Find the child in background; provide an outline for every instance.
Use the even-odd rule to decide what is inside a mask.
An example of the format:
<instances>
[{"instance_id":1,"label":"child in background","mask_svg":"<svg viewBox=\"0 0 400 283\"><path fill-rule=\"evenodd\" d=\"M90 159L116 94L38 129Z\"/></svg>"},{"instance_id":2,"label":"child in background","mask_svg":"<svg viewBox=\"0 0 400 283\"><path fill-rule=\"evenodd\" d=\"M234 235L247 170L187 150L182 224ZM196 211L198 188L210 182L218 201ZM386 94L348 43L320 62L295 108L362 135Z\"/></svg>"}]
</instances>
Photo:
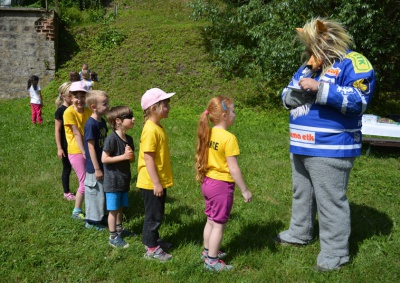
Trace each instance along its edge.
<instances>
[{"instance_id":1,"label":"child in background","mask_svg":"<svg viewBox=\"0 0 400 283\"><path fill-rule=\"evenodd\" d=\"M72 104L71 97L69 90L71 83L69 82L64 82L58 89L59 95L55 102L57 109L55 113L55 138L57 146L57 156L61 159L63 167L61 178L64 192L64 198L69 201L75 200L75 195L70 192L70 175L72 167L68 158L68 146L65 134L63 119L63 115L66 109Z\"/></svg>"},{"instance_id":2,"label":"child in background","mask_svg":"<svg viewBox=\"0 0 400 283\"><path fill-rule=\"evenodd\" d=\"M103 166L101 159L104 143L108 130L106 122L102 116L109 110L109 98L105 91L96 90L87 92L86 103L87 107L92 110L92 115L87 121L84 128L84 143L86 155L86 168L85 189L85 209L86 213L85 220L86 221L85 228L94 228L98 230L103 230L107 227L102 224L105 213L105 204L106 206L103 184Z\"/></svg>"},{"instance_id":3,"label":"child in background","mask_svg":"<svg viewBox=\"0 0 400 283\"><path fill-rule=\"evenodd\" d=\"M73 71L69 73L69 80L71 83L76 81L80 81L81 80L80 77L79 73L75 71Z\"/></svg>"},{"instance_id":4,"label":"child in background","mask_svg":"<svg viewBox=\"0 0 400 283\"><path fill-rule=\"evenodd\" d=\"M80 72L79 73L79 77L81 81L82 79L82 72L86 70L87 71L90 73L90 70L88 68L88 64L84 63L82 64L82 68Z\"/></svg>"},{"instance_id":5,"label":"child in background","mask_svg":"<svg viewBox=\"0 0 400 283\"><path fill-rule=\"evenodd\" d=\"M168 145L168 137L166 132L160 123L160 119L167 118L170 108L169 104L170 98L176 93L166 93L162 90L157 88L152 88L143 95L141 101L141 106L144 111L144 125L140 140L140 149L138 163L138 171L137 186L141 191L143 197L145 210L145 216L142 234L142 242L146 247L147 250L144 257L148 259L156 259L160 261L166 261L171 259L173 255L167 254L164 250L171 248L172 244L162 241L159 235L159 231L164 215L167 190L165 189L173 186L173 178Z\"/></svg>"},{"instance_id":6,"label":"child in background","mask_svg":"<svg viewBox=\"0 0 400 283\"><path fill-rule=\"evenodd\" d=\"M68 156L71 164L78 178L79 186L76 196L75 205L72 215L72 219L77 219L84 220L84 215L82 212L82 205L84 198L85 187L84 183L86 175L85 162L85 151L83 139L84 133L84 127L92 112L85 106L86 100L86 90L84 84L80 81L72 83L70 87L70 93L72 97L72 105L65 110L63 118L66 137L68 144Z\"/></svg>"},{"instance_id":7,"label":"child in background","mask_svg":"<svg viewBox=\"0 0 400 283\"><path fill-rule=\"evenodd\" d=\"M134 145L132 137L126 134L126 131L133 128L135 120L131 108L124 106L115 106L107 114L107 119L113 132L106 138L101 159L104 165L104 190L106 194L106 205L109 212L108 221L108 225L110 234L109 243L112 247L121 248L126 248L129 246L123 238L128 237L136 235L124 229L122 225L122 208L129 206L129 200L128 196L130 188L131 174L130 167L130 163L134 162L135 158L134 151Z\"/></svg>"},{"instance_id":8,"label":"child in background","mask_svg":"<svg viewBox=\"0 0 400 283\"><path fill-rule=\"evenodd\" d=\"M90 79L90 74L88 70L83 70L81 74L82 80L86 86L86 90L88 91L92 90L92 87L93 85L91 81L89 81Z\"/></svg>"},{"instance_id":9,"label":"child in background","mask_svg":"<svg viewBox=\"0 0 400 283\"><path fill-rule=\"evenodd\" d=\"M92 84L92 88L93 90L97 89L97 87L98 77L96 72L91 72L90 75L90 80Z\"/></svg>"},{"instance_id":10,"label":"child in background","mask_svg":"<svg viewBox=\"0 0 400 283\"><path fill-rule=\"evenodd\" d=\"M204 267L209 270L216 271L229 270L233 268L231 265L227 265L220 259L227 254L219 251L224 229L229 218L233 203L234 192L235 184L239 187L246 203L252 201L252 194L247 188L237 162L237 156L240 152L237 140L234 135L227 131L227 127L233 124L236 116L234 110L234 104L230 98L223 96L218 96L211 99L206 110L201 114L198 125L196 159L196 179L202 182L202 191L206 205L205 212L207 219L204 230L204 250L201 256L205 260ZM209 120L213 125L210 131Z\"/></svg>"},{"instance_id":11,"label":"child in background","mask_svg":"<svg viewBox=\"0 0 400 283\"><path fill-rule=\"evenodd\" d=\"M29 92L31 100L30 99L31 113L31 120L33 124L37 124L35 123L42 124L43 120L41 116L41 113L43 105L43 100L40 86L38 85L39 79L37 76L33 75L29 78L27 85L27 88Z\"/></svg>"}]
</instances>

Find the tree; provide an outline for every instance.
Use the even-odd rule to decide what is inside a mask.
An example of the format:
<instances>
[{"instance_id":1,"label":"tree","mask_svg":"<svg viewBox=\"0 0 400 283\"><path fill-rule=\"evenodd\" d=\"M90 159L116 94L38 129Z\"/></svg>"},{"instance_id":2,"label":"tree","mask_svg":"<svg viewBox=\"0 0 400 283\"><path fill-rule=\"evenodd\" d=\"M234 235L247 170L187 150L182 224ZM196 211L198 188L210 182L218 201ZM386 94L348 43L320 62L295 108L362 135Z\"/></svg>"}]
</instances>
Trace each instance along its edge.
<instances>
[{"instance_id":1,"label":"tree","mask_svg":"<svg viewBox=\"0 0 400 283\"><path fill-rule=\"evenodd\" d=\"M204 33L216 63L228 76L243 76L258 77L266 82L274 84L278 90L285 85L293 73L303 61L300 56L303 47L293 42L296 27L302 27L306 21L314 17L325 17L338 20L345 25L354 38L355 42L354 50L363 54L370 60L377 73L377 92L381 96L389 94L400 98L398 88L400 65L398 46L400 46L400 1L388 0L334 0L330 1L322 0L291 0L287 1L277 0L195 0L191 2L194 19L204 19L210 23L204 29Z\"/></svg>"}]
</instances>

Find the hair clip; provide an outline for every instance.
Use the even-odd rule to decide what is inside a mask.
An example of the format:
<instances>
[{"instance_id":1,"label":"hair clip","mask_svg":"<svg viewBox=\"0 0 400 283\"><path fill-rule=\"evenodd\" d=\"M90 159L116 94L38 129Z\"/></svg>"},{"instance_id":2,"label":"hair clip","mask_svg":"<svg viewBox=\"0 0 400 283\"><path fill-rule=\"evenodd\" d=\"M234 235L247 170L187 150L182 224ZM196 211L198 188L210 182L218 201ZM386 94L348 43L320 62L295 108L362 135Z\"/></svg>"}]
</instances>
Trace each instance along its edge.
<instances>
[{"instance_id":1,"label":"hair clip","mask_svg":"<svg viewBox=\"0 0 400 283\"><path fill-rule=\"evenodd\" d=\"M204 112L205 115L208 115L209 113L208 109L207 111L206 109Z\"/></svg>"},{"instance_id":2,"label":"hair clip","mask_svg":"<svg viewBox=\"0 0 400 283\"><path fill-rule=\"evenodd\" d=\"M227 109L225 102L222 100L221 102L223 110L226 111Z\"/></svg>"}]
</instances>

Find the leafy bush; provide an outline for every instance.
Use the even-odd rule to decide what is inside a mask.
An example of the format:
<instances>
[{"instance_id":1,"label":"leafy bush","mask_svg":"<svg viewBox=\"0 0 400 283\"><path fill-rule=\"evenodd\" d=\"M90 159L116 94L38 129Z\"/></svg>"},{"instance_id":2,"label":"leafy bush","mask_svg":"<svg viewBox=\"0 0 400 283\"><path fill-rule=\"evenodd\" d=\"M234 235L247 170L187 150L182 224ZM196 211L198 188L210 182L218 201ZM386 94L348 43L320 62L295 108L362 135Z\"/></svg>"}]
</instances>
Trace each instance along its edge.
<instances>
[{"instance_id":1,"label":"leafy bush","mask_svg":"<svg viewBox=\"0 0 400 283\"><path fill-rule=\"evenodd\" d=\"M204 27L204 34L217 65L228 74L232 76L244 76L259 77L264 80L272 83L277 82L277 88L282 87L302 62L300 56L302 47L293 43L295 28L303 26L305 22L313 17L327 17L341 21L348 29L355 39L355 50L365 55L371 62L377 72L378 80L376 93L383 92L388 92L398 97L397 89L400 66L400 62L397 48L400 44L400 35L398 31L400 24L400 8L398 1L386 0L384 6L380 0L339 0L331 1L317 0L313 1L299 0L282 1L278 0L227 0L223 1L213 0L194 0L189 3L193 10L192 18L196 20L204 19L211 23Z\"/></svg>"},{"instance_id":2,"label":"leafy bush","mask_svg":"<svg viewBox=\"0 0 400 283\"><path fill-rule=\"evenodd\" d=\"M120 45L124 40L126 36L120 32L117 28L110 27L106 27L98 32L96 39L97 44L103 49L108 48L113 48Z\"/></svg>"}]
</instances>

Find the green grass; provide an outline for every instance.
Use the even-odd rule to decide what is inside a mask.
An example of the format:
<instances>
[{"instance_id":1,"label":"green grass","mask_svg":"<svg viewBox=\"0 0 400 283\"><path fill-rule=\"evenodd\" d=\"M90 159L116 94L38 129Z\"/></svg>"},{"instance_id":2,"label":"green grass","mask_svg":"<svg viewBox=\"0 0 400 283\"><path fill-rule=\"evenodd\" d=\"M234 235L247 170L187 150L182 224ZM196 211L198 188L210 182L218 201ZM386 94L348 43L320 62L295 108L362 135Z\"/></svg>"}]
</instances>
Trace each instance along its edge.
<instances>
[{"instance_id":1,"label":"green grass","mask_svg":"<svg viewBox=\"0 0 400 283\"><path fill-rule=\"evenodd\" d=\"M350 240L351 263L339 272L317 273L312 270L319 251L318 239L307 247L299 248L275 246L271 238L288 227L291 213L291 173L288 149L288 120L286 111L279 107L275 108L265 103L266 97L260 94L261 85L248 79L225 80L209 62L201 36L201 23L192 23L187 17L189 10L176 1L133 1L135 5L119 9L120 13L115 23L128 37L118 49L94 52L96 45L90 39L85 45L79 33L98 26L83 26L72 28L66 38L72 38L76 50L62 64L53 82L45 88L44 124L35 126L30 123L29 99L0 101L0 190L1 194L0 255L0 282L205 282L217 280L221 282L396 282L400 279L399 182L399 150L373 148L369 157L364 154L357 159L350 179L348 196L352 214L352 234ZM137 121L135 127L129 132L138 146L142 124L140 97L146 89L157 86L177 93L172 99L170 117L163 122L169 135L175 186L168 191L165 220L160 232L165 239L174 243L173 260L164 264L143 259L144 249L140 239L144 213L142 200L135 183L137 163L132 164L133 177L130 195L130 207L125 212L125 226L137 233L138 237L127 240L131 247L124 250L113 249L107 244L108 233L84 229L84 224L70 218L74 204L62 199L61 162L57 157L54 136L54 101L57 94L56 89L66 78L68 71L78 69L83 61L88 62L91 69L99 73L100 87L110 93L112 105L126 104L132 107ZM245 179L254 196L253 202L246 205L237 189L233 211L224 236L222 247L228 254L226 261L234 265L236 269L231 273L215 274L203 271L199 256L202 250L202 232L205 221L203 200L199 186L194 180L193 164L197 119L211 97L217 94L226 94L234 97L237 108L237 119L231 130L238 138L241 151L239 162ZM71 189L76 192L77 182L74 172L71 176Z\"/></svg>"}]
</instances>

